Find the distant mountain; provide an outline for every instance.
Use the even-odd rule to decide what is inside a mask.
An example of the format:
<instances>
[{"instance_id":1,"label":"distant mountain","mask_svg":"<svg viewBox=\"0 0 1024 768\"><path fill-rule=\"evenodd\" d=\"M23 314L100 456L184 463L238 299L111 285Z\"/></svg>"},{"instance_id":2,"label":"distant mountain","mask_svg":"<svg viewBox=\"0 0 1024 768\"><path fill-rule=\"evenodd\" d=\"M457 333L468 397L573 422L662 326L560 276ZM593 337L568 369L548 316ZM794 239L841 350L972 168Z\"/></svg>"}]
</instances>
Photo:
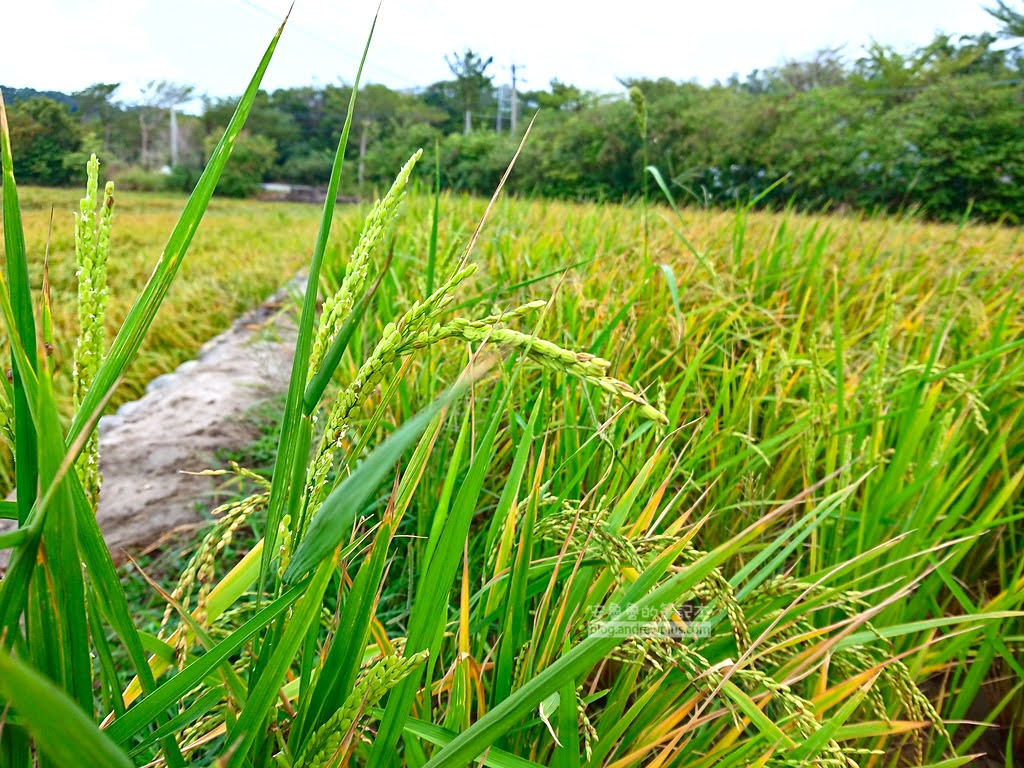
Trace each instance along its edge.
<instances>
[{"instance_id":1,"label":"distant mountain","mask_svg":"<svg viewBox=\"0 0 1024 768\"><path fill-rule=\"evenodd\" d=\"M4 102L9 105L34 98L45 97L61 103L67 104L72 112L76 111L77 104L73 96L62 92L54 91L41 91L31 88L17 88L4 85L0 85L0 91L2 91Z\"/></svg>"}]
</instances>

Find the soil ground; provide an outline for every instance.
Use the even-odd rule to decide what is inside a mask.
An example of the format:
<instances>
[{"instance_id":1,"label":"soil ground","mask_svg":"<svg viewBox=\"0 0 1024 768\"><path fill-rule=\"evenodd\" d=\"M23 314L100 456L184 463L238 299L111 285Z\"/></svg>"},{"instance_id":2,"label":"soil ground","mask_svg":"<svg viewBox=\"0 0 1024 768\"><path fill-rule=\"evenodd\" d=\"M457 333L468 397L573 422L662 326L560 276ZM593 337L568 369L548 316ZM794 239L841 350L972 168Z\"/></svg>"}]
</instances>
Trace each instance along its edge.
<instances>
[{"instance_id":1,"label":"soil ground","mask_svg":"<svg viewBox=\"0 0 1024 768\"><path fill-rule=\"evenodd\" d=\"M230 329L203 344L196 359L182 364L178 369L151 381L143 398L122 405L115 414L104 416L99 423L101 486L98 520L115 561L122 562L126 552L148 549L175 531L201 522L202 501L214 494L217 478L190 474L219 466L217 452L241 448L257 436L255 426L244 416L252 407L286 391L294 353L295 329L292 296L302 290L303 282L298 278L254 310L237 319Z\"/></svg>"}]
</instances>

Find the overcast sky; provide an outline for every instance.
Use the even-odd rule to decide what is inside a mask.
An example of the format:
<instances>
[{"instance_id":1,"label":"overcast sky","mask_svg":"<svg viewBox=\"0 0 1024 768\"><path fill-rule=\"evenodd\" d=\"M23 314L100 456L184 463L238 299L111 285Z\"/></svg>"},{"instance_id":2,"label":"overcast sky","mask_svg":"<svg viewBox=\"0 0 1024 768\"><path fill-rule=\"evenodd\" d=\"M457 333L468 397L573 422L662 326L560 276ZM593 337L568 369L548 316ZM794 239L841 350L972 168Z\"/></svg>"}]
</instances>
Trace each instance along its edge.
<instances>
[{"instance_id":1,"label":"overcast sky","mask_svg":"<svg viewBox=\"0 0 1024 768\"><path fill-rule=\"evenodd\" d=\"M494 59L495 84L509 82L511 64L520 65L521 89L544 89L553 77L599 93L620 91L616 77L645 76L709 82L808 55L824 47L844 46L847 57L856 58L871 39L903 49L926 44L937 31L964 35L996 30L997 24L976 0L641 0L585 3L560 0L512 0L500 3L480 0L384 0L364 79L402 89L451 78L444 56L469 47ZM12 0L5 5L0 36L0 83L15 87L74 91L96 82L122 82L119 98L131 101L141 84L157 78L195 85L197 92L219 97L241 93L288 4L288 0L104 0ZM352 81L377 0L299 0L263 84L267 88Z\"/></svg>"}]
</instances>

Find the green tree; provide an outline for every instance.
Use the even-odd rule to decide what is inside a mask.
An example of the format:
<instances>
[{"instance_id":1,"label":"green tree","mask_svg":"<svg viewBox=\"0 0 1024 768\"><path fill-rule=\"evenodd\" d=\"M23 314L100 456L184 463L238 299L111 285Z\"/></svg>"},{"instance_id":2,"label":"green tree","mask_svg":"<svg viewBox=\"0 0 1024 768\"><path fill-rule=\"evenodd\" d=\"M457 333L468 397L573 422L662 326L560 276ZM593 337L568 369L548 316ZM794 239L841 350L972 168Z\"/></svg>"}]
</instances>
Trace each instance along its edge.
<instances>
[{"instance_id":1,"label":"green tree","mask_svg":"<svg viewBox=\"0 0 1024 768\"><path fill-rule=\"evenodd\" d=\"M14 168L18 180L24 183L51 186L59 186L67 183L81 170L70 166L66 160L80 149L82 141L82 132L78 123L74 120L68 107L48 98L34 98L19 103L7 109L12 145L19 147Z\"/></svg>"},{"instance_id":2,"label":"green tree","mask_svg":"<svg viewBox=\"0 0 1024 768\"><path fill-rule=\"evenodd\" d=\"M281 155L299 143L302 139L301 130L295 115L280 107L266 91L260 91L256 97L246 123L246 129L251 134L257 134L267 137L277 146L279 153L277 160L279 164L285 160ZM237 105L237 99L206 99L204 103L202 119L204 134L220 133L232 116Z\"/></svg>"},{"instance_id":3,"label":"green tree","mask_svg":"<svg viewBox=\"0 0 1024 768\"><path fill-rule=\"evenodd\" d=\"M556 78L550 80L550 92L541 91L530 95L535 98L540 108L573 112L579 112L595 100L595 96L580 89L574 85L563 83ZM524 98L524 102L529 103L529 99Z\"/></svg>"},{"instance_id":4,"label":"green tree","mask_svg":"<svg viewBox=\"0 0 1024 768\"><path fill-rule=\"evenodd\" d=\"M493 98L493 75L486 75L486 71L493 62L493 57L483 58L468 48L462 56L456 53L451 58L445 57L447 64L456 78L457 90L464 114L464 133L469 134L472 129L472 117L474 110L478 109L484 101Z\"/></svg>"},{"instance_id":5,"label":"green tree","mask_svg":"<svg viewBox=\"0 0 1024 768\"><path fill-rule=\"evenodd\" d=\"M113 117L117 108L113 102L113 96L120 87L120 83L98 83L90 86L73 94L76 106L76 112L83 125L99 129L103 136L103 151L109 151L113 129Z\"/></svg>"},{"instance_id":6,"label":"green tree","mask_svg":"<svg viewBox=\"0 0 1024 768\"><path fill-rule=\"evenodd\" d=\"M758 151L765 170L764 186L789 175L787 182L777 190L778 195L793 198L801 207L814 208L849 202L857 187L858 171L863 153L862 138L865 123L870 121L873 110L870 99L843 87L808 91L780 101L775 108L776 125Z\"/></svg>"},{"instance_id":7,"label":"green tree","mask_svg":"<svg viewBox=\"0 0 1024 768\"><path fill-rule=\"evenodd\" d=\"M142 89L142 97L138 111L138 116L141 140L140 147L140 162L143 167L150 167L156 164L152 143L152 132L163 119L165 114L169 121L168 147L169 151L169 158L173 164L177 159L177 142L175 116L174 112L175 108L191 99L194 90L193 86L173 83L165 80L148 82Z\"/></svg>"},{"instance_id":8,"label":"green tree","mask_svg":"<svg viewBox=\"0 0 1024 768\"><path fill-rule=\"evenodd\" d=\"M422 161L414 169L413 178L422 180L428 184L433 185L433 153L436 142L442 139L442 133L438 128L427 123L417 123L413 122L400 130L389 130L383 133L369 145L365 158L365 169L364 184L379 191L387 188L393 180L395 167L401 167L417 149L422 148L430 158L430 162ZM372 196L377 196L377 192L370 192Z\"/></svg>"},{"instance_id":9,"label":"green tree","mask_svg":"<svg viewBox=\"0 0 1024 768\"><path fill-rule=\"evenodd\" d=\"M1024 6L1019 10L1012 9L1004 0L999 0L995 7L985 9L988 13L1001 22L1002 26L999 33L1005 37L1024 37Z\"/></svg>"},{"instance_id":10,"label":"green tree","mask_svg":"<svg viewBox=\"0 0 1024 768\"><path fill-rule=\"evenodd\" d=\"M755 95L745 89L719 85L706 88L694 83L683 83L648 103L650 160L689 197L703 204L712 202L727 203L747 199L760 192L771 183L766 167L765 148L778 123L779 101L799 99L801 94L785 96L770 93Z\"/></svg>"},{"instance_id":11,"label":"green tree","mask_svg":"<svg viewBox=\"0 0 1024 768\"><path fill-rule=\"evenodd\" d=\"M226 166L221 175L217 188L217 193L231 197L247 197L255 194L266 175L274 166L277 155L277 148L271 140L264 136L243 132L236 143ZM220 137L215 134L211 134L205 141L206 156L210 157Z\"/></svg>"},{"instance_id":12,"label":"green tree","mask_svg":"<svg viewBox=\"0 0 1024 768\"><path fill-rule=\"evenodd\" d=\"M325 106L325 90L311 87L298 87L275 90L270 97L270 105L282 112L291 116L297 129L297 139L289 144L281 147L282 159L308 153L311 149L334 149L325 145L320 137L321 126L324 120Z\"/></svg>"},{"instance_id":13,"label":"green tree","mask_svg":"<svg viewBox=\"0 0 1024 768\"><path fill-rule=\"evenodd\" d=\"M371 142L396 131L407 132L412 125L432 126L444 121L446 116L444 112L428 105L414 95L393 90L379 84L371 84L361 89L356 104L354 120L358 127L359 140L358 144L359 160L357 172L358 187L362 189L366 179L366 157Z\"/></svg>"},{"instance_id":14,"label":"green tree","mask_svg":"<svg viewBox=\"0 0 1024 768\"><path fill-rule=\"evenodd\" d=\"M423 103L445 116L439 126L445 135L464 130L464 112L460 98L457 81L439 81L428 86L420 93L419 98Z\"/></svg>"},{"instance_id":15,"label":"green tree","mask_svg":"<svg viewBox=\"0 0 1024 768\"><path fill-rule=\"evenodd\" d=\"M576 112L542 113L510 179L510 188L515 191L569 199L590 199L619 201L639 193L641 185L640 153L642 149L631 104L619 99ZM516 147L510 141L503 153L505 165Z\"/></svg>"},{"instance_id":16,"label":"green tree","mask_svg":"<svg viewBox=\"0 0 1024 768\"><path fill-rule=\"evenodd\" d=\"M911 101L924 88L958 77L967 77L984 74L991 80L1014 77L1015 73L1009 51L993 49L997 38L987 34L955 36L939 34L927 45L907 54L876 43L868 48L866 55L857 61L851 79L851 84L856 88L882 96L889 106Z\"/></svg>"},{"instance_id":17,"label":"green tree","mask_svg":"<svg viewBox=\"0 0 1024 768\"><path fill-rule=\"evenodd\" d=\"M872 178L876 183L886 179L903 204L916 204L936 218L959 218L970 208L974 214L990 220L1004 217L1015 223L1024 220L1024 132L1020 131L1024 119L1023 92L1021 88L987 87L987 78L982 75L947 81L922 91L911 101L888 113L873 126L866 148L873 161Z\"/></svg>"}]
</instances>

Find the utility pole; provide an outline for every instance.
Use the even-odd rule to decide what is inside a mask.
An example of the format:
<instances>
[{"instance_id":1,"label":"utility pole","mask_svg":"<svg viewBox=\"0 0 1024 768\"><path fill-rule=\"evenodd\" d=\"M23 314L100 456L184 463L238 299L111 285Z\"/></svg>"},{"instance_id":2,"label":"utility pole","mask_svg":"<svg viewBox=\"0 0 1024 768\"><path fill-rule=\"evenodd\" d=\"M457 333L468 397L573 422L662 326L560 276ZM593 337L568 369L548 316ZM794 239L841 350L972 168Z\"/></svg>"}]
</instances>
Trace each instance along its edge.
<instances>
[{"instance_id":1,"label":"utility pole","mask_svg":"<svg viewBox=\"0 0 1024 768\"><path fill-rule=\"evenodd\" d=\"M497 89L497 105L496 128L496 133L500 134L502 130L502 118L503 104L504 86L502 86Z\"/></svg>"},{"instance_id":2,"label":"utility pole","mask_svg":"<svg viewBox=\"0 0 1024 768\"><path fill-rule=\"evenodd\" d=\"M519 65L513 64L511 67L512 85L511 96L511 133L515 136L518 117L517 77L517 68L525 68L525 65Z\"/></svg>"},{"instance_id":3,"label":"utility pole","mask_svg":"<svg viewBox=\"0 0 1024 768\"><path fill-rule=\"evenodd\" d=\"M170 141L171 167L179 165L179 148L178 143L179 137L175 106L170 106Z\"/></svg>"}]
</instances>

